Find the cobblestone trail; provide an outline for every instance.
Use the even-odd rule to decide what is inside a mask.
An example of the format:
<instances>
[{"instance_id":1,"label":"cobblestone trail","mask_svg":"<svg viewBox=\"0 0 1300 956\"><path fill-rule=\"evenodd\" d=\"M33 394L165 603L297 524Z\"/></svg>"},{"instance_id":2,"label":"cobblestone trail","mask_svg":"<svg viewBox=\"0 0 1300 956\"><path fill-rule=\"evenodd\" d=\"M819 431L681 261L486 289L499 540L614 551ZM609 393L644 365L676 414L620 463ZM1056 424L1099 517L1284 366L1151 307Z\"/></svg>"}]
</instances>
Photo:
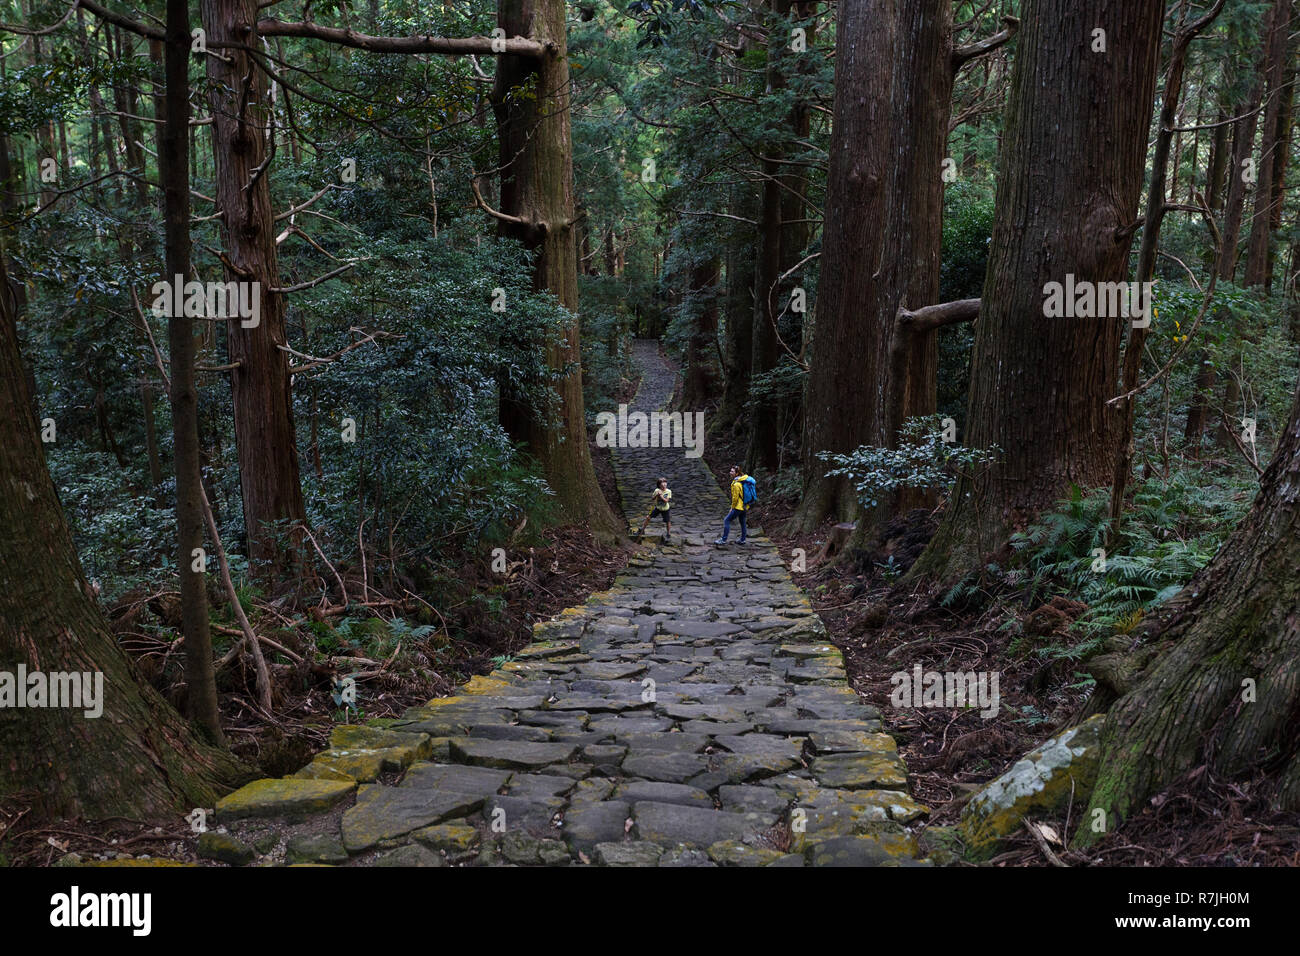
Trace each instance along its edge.
<instances>
[{"instance_id":1,"label":"cobblestone trail","mask_svg":"<svg viewBox=\"0 0 1300 956\"><path fill-rule=\"evenodd\" d=\"M216 815L236 840L264 841L272 819L289 844L269 851L267 860L362 865L532 864L673 865L892 865L918 862L907 824L927 812L908 795L906 769L873 708L861 702L847 684L841 656L769 541L753 529L747 545L714 546L729 501L703 463L678 448L614 449L614 461L628 523L639 527L657 477L667 476L674 493L672 543L660 542L661 522L651 524L644 546L611 588L535 627L535 642L488 677L475 677L456 694L410 710L400 719L335 729L330 748L292 778L256 782L220 802ZM632 407L649 412L669 401L676 374L651 343L637 343L635 356L644 376Z\"/></svg>"}]
</instances>

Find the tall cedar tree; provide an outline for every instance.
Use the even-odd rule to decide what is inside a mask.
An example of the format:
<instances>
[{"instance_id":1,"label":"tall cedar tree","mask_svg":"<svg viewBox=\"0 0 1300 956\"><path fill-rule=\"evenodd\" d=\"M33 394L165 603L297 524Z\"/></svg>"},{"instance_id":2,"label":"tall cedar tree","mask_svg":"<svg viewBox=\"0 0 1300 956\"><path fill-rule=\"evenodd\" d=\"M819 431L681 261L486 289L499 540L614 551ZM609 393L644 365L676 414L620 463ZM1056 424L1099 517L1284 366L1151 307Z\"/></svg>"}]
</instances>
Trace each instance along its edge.
<instances>
[{"instance_id":1,"label":"tall cedar tree","mask_svg":"<svg viewBox=\"0 0 1300 956\"><path fill-rule=\"evenodd\" d=\"M194 551L204 544L204 515L200 465L195 358L194 319L179 314L169 318L169 340L174 453L176 484L177 562L180 576L188 713L214 743L225 744L219 718L204 569L195 570ZM188 0L168 0L165 64L164 122L160 131L159 167L164 196L166 276L190 276L189 77L190 34Z\"/></svg>"},{"instance_id":2,"label":"tall cedar tree","mask_svg":"<svg viewBox=\"0 0 1300 956\"><path fill-rule=\"evenodd\" d=\"M288 552L277 545L277 532L305 520L294 420L285 319L285 297L278 292L279 272L266 146L274 128L266 74L255 64L247 49L260 42L256 32L258 0L201 0L202 21L208 47L221 55L205 56L210 89L217 206L221 210L226 252L225 280L260 284L260 321L248 329L238 319L227 322L229 358L236 366L230 373L242 497L250 558L284 568L290 563Z\"/></svg>"},{"instance_id":3,"label":"tall cedar tree","mask_svg":"<svg viewBox=\"0 0 1300 956\"><path fill-rule=\"evenodd\" d=\"M499 57L493 95L498 130L501 173L499 233L519 240L535 252L534 288L551 292L575 317L559 338L546 345L547 366L556 374L559 422L549 422L519 402L502 401L501 421L512 436L524 441L541 464L561 511L572 521L585 524L599 537L612 538L620 527L595 478L587 438L583 398L578 311L577 264L570 103L571 95L563 0L499 0L498 23L508 37L524 36L550 45L541 57L504 54Z\"/></svg>"},{"instance_id":4,"label":"tall cedar tree","mask_svg":"<svg viewBox=\"0 0 1300 956\"><path fill-rule=\"evenodd\" d=\"M942 166L946 148L953 82L951 0L923 0L909 5L892 0L846 0L840 6L829 180L816 328L813 337L805 423L805 489L798 520L809 531L827 517L851 520L859 507L849 481L823 477L829 466L815 458L819 451L849 452L860 445L891 445L903 417L933 413L936 402L937 331L926 332L909 344L906 362L891 374L890 356L900 306L915 308L937 303L942 222Z\"/></svg>"},{"instance_id":5,"label":"tall cedar tree","mask_svg":"<svg viewBox=\"0 0 1300 956\"><path fill-rule=\"evenodd\" d=\"M1121 438L1121 413L1106 403L1116 394L1119 351L1127 318L1046 318L1045 285L1074 276L1076 282L1105 283L1128 281L1128 259L1143 182L1164 11L1162 0L1026 0L1013 70L988 266L972 354L966 446L1000 449L1000 460L987 474L959 479L940 529L912 572L940 577L984 564L982 559L1005 542L1010 532L1064 496L1072 484L1091 488L1109 482Z\"/></svg>"}]
</instances>

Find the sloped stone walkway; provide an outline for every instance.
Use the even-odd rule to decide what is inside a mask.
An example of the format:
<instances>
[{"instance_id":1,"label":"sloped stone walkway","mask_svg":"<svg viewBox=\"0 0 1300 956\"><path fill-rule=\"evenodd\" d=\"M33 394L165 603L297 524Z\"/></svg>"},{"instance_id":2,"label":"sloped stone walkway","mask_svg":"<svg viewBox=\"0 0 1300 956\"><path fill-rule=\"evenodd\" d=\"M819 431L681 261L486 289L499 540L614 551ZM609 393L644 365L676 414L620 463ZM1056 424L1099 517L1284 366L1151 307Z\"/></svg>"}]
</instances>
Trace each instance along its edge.
<instances>
[{"instance_id":1,"label":"sloped stone walkway","mask_svg":"<svg viewBox=\"0 0 1300 956\"><path fill-rule=\"evenodd\" d=\"M270 861L437 866L452 863L544 865L886 865L915 863L916 850L906 825L926 811L907 794L906 770L874 709L862 703L847 684L842 659L769 540L752 529L747 545L713 546L729 502L700 458L687 458L681 448L619 448L613 454L626 516L638 527L657 477L668 477L674 492L672 543L663 544L658 521L613 587L535 628L535 643L488 677L475 677L453 697L436 699L380 726L336 728L331 748L291 779L260 781L228 797L217 808L218 820L256 840L264 817L289 818L288 841L267 854ZM644 376L632 407L647 411L662 407L672 395L674 372L652 343L637 343L635 356Z\"/></svg>"}]
</instances>

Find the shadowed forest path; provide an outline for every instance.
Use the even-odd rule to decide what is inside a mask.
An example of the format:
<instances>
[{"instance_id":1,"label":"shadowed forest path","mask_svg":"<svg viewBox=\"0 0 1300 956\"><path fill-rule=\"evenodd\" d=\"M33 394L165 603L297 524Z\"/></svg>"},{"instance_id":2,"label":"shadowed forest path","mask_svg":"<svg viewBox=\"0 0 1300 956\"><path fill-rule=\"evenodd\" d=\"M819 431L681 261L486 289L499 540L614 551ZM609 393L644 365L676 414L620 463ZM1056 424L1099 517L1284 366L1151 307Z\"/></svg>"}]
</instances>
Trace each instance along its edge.
<instances>
[{"instance_id":1,"label":"shadowed forest path","mask_svg":"<svg viewBox=\"0 0 1300 956\"><path fill-rule=\"evenodd\" d=\"M876 713L847 686L842 658L768 539L754 534L747 545L714 546L729 501L700 458L687 458L682 448L614 448L613 457L625 513L633 527L640 524L657 477L668 476L673 493L673 543L661 543L659 523L610 589L534 628L535 642L490 676L474 678L456 694L407 711L403 719L335 729L331 748L293 778L253 783L219 803L216 816L242 841L287 835L289 845L269 851L270 860L375 865L517 864L690 865L877 865L915 862L916 848L905 826L925 811L907 795L906 770ZM631 409L650 412L671 398L676 373L649 341L634 346L642 380Z\"/></svg>"}]
</instances>

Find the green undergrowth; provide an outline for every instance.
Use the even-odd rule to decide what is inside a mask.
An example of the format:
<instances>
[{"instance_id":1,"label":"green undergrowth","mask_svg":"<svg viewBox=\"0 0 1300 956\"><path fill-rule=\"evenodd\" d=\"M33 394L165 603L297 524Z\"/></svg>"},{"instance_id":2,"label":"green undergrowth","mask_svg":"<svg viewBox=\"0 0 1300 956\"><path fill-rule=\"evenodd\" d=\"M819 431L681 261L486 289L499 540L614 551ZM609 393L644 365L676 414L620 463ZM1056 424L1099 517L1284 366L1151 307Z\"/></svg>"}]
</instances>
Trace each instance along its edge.
<instances>
[{"instance_id":1,"label":"green undergrowth","mask_svg":"<svg viewBox=\"0 0 1300 956\"><path fill-rule=\"evenodd\" d=\"M1254 489L1246 478L1212 475L1209 470L1188 466L1163 477L1151 477L1136 484L1116 540L1110 548L1109 487L1087 490L1073 486L1067 499L1010 540L1011 558L1002 565L994 563L956 583L940 601L945 607L961 607L998 592L1016 592L1021 607L1033 609L1060 597L1070 601L1072 624L1047 636L1033 651L1044 659L1083 660L1099 650L1106 639L1133 631L1147 614L1179 592L1212 557L1250 505ZM1026 650L1030 643L1018 614L1010 610L1000 629L1015 632L1008 649L1013 654Z\"/></svg>"}]
</instances>

